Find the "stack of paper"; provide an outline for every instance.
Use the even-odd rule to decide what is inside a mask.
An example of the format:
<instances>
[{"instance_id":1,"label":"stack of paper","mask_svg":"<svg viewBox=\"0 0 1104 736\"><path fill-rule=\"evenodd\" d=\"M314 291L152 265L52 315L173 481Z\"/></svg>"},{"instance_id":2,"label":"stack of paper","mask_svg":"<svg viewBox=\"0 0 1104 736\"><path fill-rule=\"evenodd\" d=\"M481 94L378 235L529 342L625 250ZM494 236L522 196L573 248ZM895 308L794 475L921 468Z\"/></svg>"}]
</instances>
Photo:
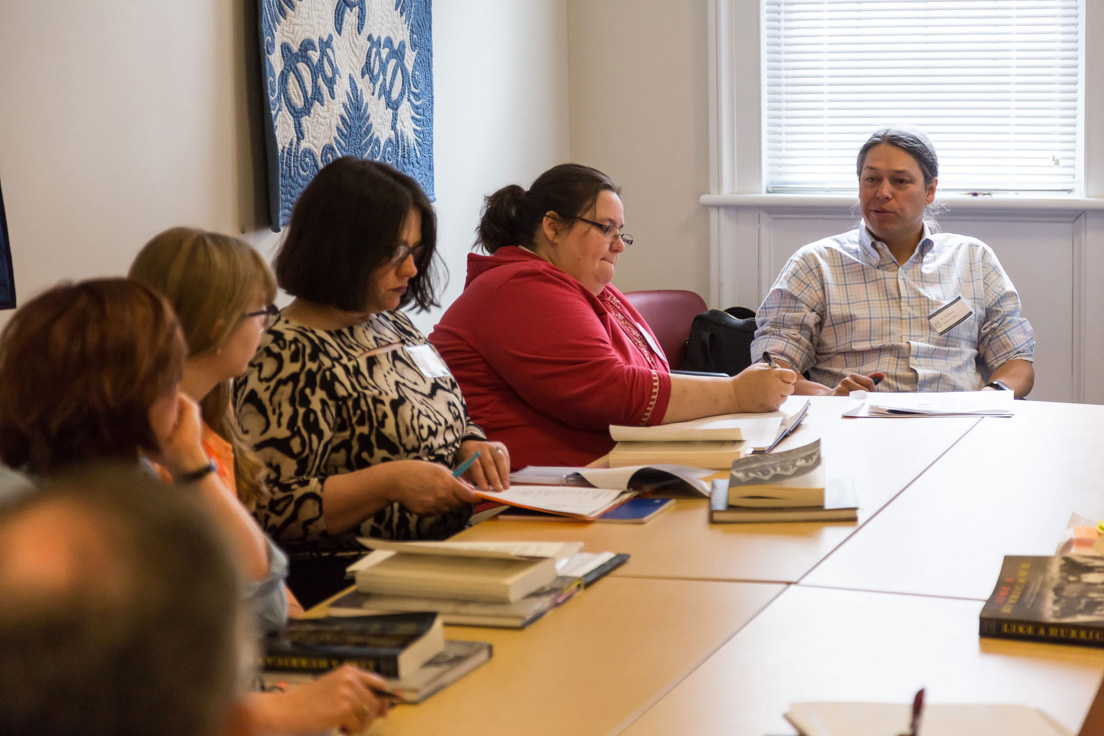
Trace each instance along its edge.
<instances>
[{"instance_id":1,"label":"stack of paper","mask_svg":"<svg viewBox=\"0 0 1104 736\"><path fill-rule=\"evenodd\" d=\"M844 418L893 418L951 416L1011 417L1014 411L1014 394L1010 391L995 391L936 392L924 393L867 392L863 391L852 392L851 398L859 402L843 413Z\"/></svg>"}]
</instances>

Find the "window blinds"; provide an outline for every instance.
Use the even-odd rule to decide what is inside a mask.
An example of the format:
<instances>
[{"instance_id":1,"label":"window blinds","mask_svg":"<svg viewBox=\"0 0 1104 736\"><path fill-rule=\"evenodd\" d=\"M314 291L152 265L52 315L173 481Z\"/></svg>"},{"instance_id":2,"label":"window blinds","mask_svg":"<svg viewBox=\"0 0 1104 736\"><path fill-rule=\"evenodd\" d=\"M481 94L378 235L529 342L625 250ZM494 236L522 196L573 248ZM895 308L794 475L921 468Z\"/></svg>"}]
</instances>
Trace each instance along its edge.
<instances>
[{"instance_id":1,"label":"window blinds","mask_svg":"<svg viewBox=\"0 0 1104 736\"><path fill-rule=\"evenodd\" d=\"M1082 112L1082 0L849 0L764 0L764 183L768 192L852 192L856 191L855 157L860 146L876 128L895 123L916 124L930 135L940 160L940 191L1080 193Z\"/></svg>"}]
</instances>

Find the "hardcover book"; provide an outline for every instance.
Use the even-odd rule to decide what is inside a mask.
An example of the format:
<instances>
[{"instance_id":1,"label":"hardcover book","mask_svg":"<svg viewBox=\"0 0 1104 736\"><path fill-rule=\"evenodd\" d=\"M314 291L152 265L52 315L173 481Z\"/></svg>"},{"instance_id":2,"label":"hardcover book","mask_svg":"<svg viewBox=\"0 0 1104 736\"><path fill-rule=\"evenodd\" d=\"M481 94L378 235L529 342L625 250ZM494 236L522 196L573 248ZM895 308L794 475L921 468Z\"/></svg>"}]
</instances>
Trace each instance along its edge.
<instances>
[{"instance_id":1,"label":"hardcover book","mask_svg":"<svg viewBox=\"0 0 1104 736\"><path fill-rule=\"evenodd\" d=\"M979 630L981 636L1097 647L1104 647L1104 558L1096 556L1006 556L994 591L982 609Z\"/></svg>"},{"instance_id":2,"label":"hardcover book","mask_svg":"<svg viewBox=\"0 0 1104 736\"><path fill-rule=\"evenodd\" d=\"M262 665L265 669L316 672L326 672L347 663L389 677L401 678L408 675L442 652L445 645L443 624L439 616L431 611L384 615L293 620L281 632L265 637Z\"/></svg>"},{"instance_id":3,"label":"hardcover book","mask_svg":"<svg viewBox=\"0 0 1104 736\"><path fill-rule=\"evenodd\" d=\"M418 703L458 680L490 659L493 653L492 645L486 642L453 640L446 640L443 651L409 674L401 678L385 677L388 690L398 696L401 702L411 704ZM316 675L300 671L267 670L261 674L266 686L279 687L310 682Z\"/></svg>"}]
</instances>

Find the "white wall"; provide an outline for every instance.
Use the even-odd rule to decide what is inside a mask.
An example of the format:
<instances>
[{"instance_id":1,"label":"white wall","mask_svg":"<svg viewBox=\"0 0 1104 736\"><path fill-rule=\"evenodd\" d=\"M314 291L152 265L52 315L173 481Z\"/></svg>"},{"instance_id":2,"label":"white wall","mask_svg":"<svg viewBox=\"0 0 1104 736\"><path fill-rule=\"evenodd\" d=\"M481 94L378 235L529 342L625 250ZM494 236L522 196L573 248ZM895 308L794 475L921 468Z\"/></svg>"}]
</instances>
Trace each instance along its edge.
<instances>
[{"instance_id":1,"label":"white wall","mask_svg":"<svg viewBox=\"0 0 1104 736\"><path fill-rule=\"evenodd\" d=\"M472 247L484 196L512 182L527 185L544 170L568 158L568 86L566 0L434 0L436 184L440 247L451 275L439 309L427 314L413 314L414 321L426 332L463 289L466 256Z\"/></svg>"},{"instance_id":2,"label":"white wall","mask_svg":"<svg viewBox=\"0 0 1104 736\"><path fill-rule=\"evenodd\" d=\"M181 3L122 0L63 4L4 1L0 7L0 171L12 245L17 291L20 303L59 280L123 274L142 243L167 226L186 224L243 235L269 253L278 239L267 228L264 184L259 166L262 156L256 62L256 12L253 0L191 0ZM436 0L434 12L436 119L436 182L442 251L454 275L448 293L454 297L463 283L462 259L471 243L482 195L512 180L525 181L567 156L566 4L564 0ZM424 328L436 320L433 314L415 317Z\"/></svg>"},{"instance_id":3,"label":"white wall","mask_svg":"<svg viewBox=\"0 0 1104 736\"><path fill-rule=\"evenodd\" d=\"M703 0L568 0L568 40L571 159L603 170L622 186L627 229L637 241L619 260L614 282L622 291L652 288L682 288L697 291L708 299L710 284L709 215L697 200L709 187L707 5Z\"/></svg>"}]
</instances>

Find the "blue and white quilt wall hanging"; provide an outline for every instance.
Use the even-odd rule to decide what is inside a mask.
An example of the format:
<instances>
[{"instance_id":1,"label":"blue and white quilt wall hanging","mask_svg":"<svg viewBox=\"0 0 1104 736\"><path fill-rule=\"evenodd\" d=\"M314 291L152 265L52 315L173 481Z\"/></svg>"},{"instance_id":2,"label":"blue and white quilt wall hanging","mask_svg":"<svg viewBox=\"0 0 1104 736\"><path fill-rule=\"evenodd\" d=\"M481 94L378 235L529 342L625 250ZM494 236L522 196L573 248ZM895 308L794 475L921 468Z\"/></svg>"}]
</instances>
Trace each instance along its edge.
<instances>
[{"instance_id":1,"label":"blue and white quilt wall hanging","mask_svg":"<svg viewBox=\"0 0 1104 736\"><path fill-rule=\"evenodd\" d=\"M356 156L385 162L416 179L430 198L434 200L431 0L260 0L261 41L267 100L266 137L270 209L274 231L288 223L295 200L322 166L341 156Z\"/></svg>"},{"instance_id":2,"label":"blue and white quilt wall hanging","mask_svg":"<svg viewBox=\"0 0 1104 736\"><path fill-rule=\"evenodd\" d=\"M14 275L6 217L4 207L2 191L0 191L0 309L11 309L16 307L16 301Z\"/></svg>"}]
</instances>

